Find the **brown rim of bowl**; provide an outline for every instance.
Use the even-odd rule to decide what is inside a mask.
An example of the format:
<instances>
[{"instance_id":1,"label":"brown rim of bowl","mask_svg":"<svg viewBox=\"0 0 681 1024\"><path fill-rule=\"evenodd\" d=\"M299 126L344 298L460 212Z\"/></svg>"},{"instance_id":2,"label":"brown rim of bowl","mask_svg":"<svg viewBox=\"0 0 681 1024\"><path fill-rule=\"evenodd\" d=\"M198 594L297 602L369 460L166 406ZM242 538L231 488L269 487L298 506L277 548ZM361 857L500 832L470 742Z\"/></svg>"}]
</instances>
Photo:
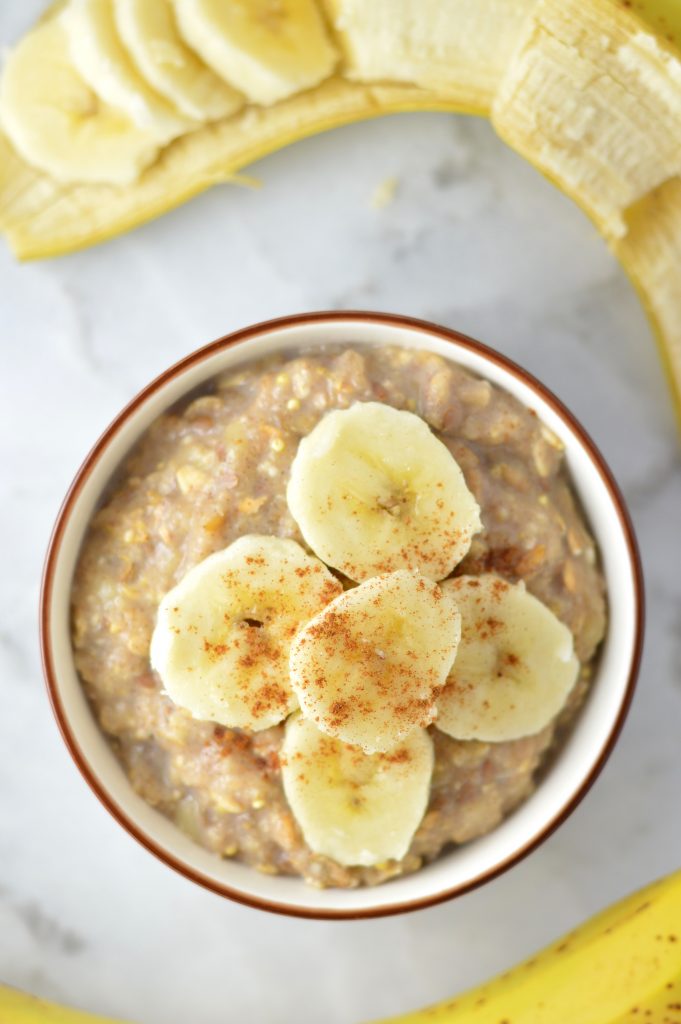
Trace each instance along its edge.
<instances>
[{"instance_id":1,"label":"brown rim of bowl","mask_svg":"<svg viewBox=\"0 0 681 1024\"><path fill-rule=\"evenodd\" d=\"M388 916L429 907L464 894L495 878L520 861L544 842L570 815L588 792L603 768L624 725L633 697L642 653L644 624L644 584L639 551L630 517L623 498L608 466L594 442L573 415L553 393L523 368L482 343L451 329L406 316L353 310L308 313L277 318L236 331L196 350L159 375L130 401L106 429L83 461L62 503L50 539L43 571L40 599L40 642L43 670L51 705L64 741L79 771L101 802L123 828L151 853L180 874L217 894L253 908L295 917L332 920L352 920ZM573 795L541 832L503 861L469 881L426 897L372 908L343 910L319 910L252 897L208 877L176 858L143 832L109 794L91 768L81 750L63 708L57 685L49 625L55 567L60 552L64 531L74 505L87 479L112 438L146 399L179 374L215 353L270 330L312 323L328 323L341 320L411 328L471 350L507 371L534 390L569 426L579 439L599 473L617 511L628 549L636 609L636 626L633 651L626 690L616 719L592 769Z\"/></svg>"}]
</instances>

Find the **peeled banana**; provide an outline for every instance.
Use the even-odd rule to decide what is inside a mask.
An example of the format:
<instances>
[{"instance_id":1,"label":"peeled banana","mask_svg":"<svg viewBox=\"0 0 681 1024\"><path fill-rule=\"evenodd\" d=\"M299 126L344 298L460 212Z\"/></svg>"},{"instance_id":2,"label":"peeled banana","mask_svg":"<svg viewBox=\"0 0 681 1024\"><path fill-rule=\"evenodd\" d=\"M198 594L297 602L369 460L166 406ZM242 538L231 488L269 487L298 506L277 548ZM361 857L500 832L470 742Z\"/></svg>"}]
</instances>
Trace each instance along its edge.
<instances>
[{"instance_id":1,"label":"peeled banana","mask_svg":"<svg viewBox=\"0 0 681 1024\"><path fill-rule=\"evenodd\" d=\"M152 0L70 0L55 7L51 20L64 15L71 46L57 32L34 29L10 56L0 83L0 227L19 258L48 257L100 241L160 214L218 181L228 181L250 161L304 136L356 120L399 110L436 109L490 114L497 132L576 200L594 220L635 282L654 321L681 417L680 320L671 269L664 269L665 254L677 252L676 196L681 180L681 7L676 0L371 0ZM33 75L18 74L26 54L35 54Z\"/></svg>"},{"instance_id":2,"label":"peeled banana","mask_svg":"<svg viewBox=\"0 0 681 1024\"><path fill-rule=\"evenodd\" d=\"M535 0L415 0L384 0L380 2L361 0L323 0L344 55L344 73L349 79L363 82L398 81L444 92L460 107L471 112L488 113L502 76L518 43L522 29Z\"/></svg>"}]
</instances>

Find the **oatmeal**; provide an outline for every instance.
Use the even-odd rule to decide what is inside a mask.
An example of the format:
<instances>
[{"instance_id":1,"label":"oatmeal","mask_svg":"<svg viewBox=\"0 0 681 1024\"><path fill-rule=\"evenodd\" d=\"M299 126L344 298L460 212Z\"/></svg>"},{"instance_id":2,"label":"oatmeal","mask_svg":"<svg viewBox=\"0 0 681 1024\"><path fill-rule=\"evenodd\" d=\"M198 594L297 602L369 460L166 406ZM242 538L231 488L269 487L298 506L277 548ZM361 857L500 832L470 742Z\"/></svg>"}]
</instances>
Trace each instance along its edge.
<instances>
[{"instance_id":1,"label":"oatmeal","mask_svg":"<svg viewBox=\"0 0 681 1024\"><path fill-rule=\"evenodd\" d=\"M379 348L319 351L294 358L277 357L216 379L210 388L167 413L152 425L126 462L92 522L81 552L73 588L73 642L78 670L98 720L137 792L198 842L221 857L234 857L264 872L300 875L314 885L347 887L375 883L417 869L452 844L462 844L491 830L530 794L561 741L588 688L593 663L606 623L604 586L593 541L574 496L559 443L534 414L504 392L433 354ZM456 740L431 726L435 758L427 810L404 858L373 866L343 866L307 847L283 792L281 764L284 725L253 733L195 719L166 696L148 657L159 604L167 593L201 561L247 534L269 535L304 542L287 504L286 488L297 447L328 411L376 401L417 413L454 456L481 510L483 530L475 535L454 576L496 574L513 584L520 581L570 629L581 666L579 680L562 712L538 734L509 741Z\"/></svg>"}]
</instances>

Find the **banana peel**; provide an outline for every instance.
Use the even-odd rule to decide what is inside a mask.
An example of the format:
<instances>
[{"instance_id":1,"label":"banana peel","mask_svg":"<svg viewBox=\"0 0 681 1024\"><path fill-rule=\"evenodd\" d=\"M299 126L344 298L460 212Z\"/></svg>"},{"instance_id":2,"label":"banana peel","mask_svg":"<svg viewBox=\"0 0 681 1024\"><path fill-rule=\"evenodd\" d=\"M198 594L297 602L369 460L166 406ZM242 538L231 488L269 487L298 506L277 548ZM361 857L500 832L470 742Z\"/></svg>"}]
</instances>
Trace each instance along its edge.
<instances>
[{"instance_id":1,"label":"banana peel","mask_svg":"<svg viewBox=\"0 0 681 1024\"><path fill-rule=\"evenodd\" d=\"M475 0L371 0L320 0L342 58L339 73L316 87L269 107L254 107L174 140L132 186L63 185L28 165L0 132L0 229L18 259L36 259L59 255L103 241L153 218L215 184L239 180L239 171L255 160L294 141L342 125L394 112L432 110L489 115L498 134L576 201L593 220L633 280L655 328L681 422L681 371L679 364L681 287L674 284L681 234L676 199L681 183L681 0Z\"/></svg>"},{"instance_id":2,"label":"banana peel","mask_svg":"<svg viewBox=\"0 0 681 1024\"><path fill-rule=\"evenodd\" d=\"M269 108L250 108L234 117L205 126L174 141L136 182L124 188L105 185L71 185L60 183L25 163L0 133L0 227L11 248L20 259L38 259L64 254L105 240L137 226L173 208L215 184L232 181L243 167L290 143L334 127L390 113L418 110L460 111L449 96L411 86L389 85L364 85L333 77L312 91L300 94Z\"/></svg>"},{"instance_id":3,"label":"banana peel","mask_svg":"<svg viewBox=\"0 0 681 1024\"><path fill-rule=\"evenodd\" d=\"M681 871L656 882L608 908L577 929L502 975L451 999L408 1014L384 1019L373 1024L636 1024L681 1024ZM112 1020L57 1005L0 985L0 1024L123 1024Z\"/></svg>"},{"instance_id":4,"label":"banana peel","mask_svg":"<svg viewBox=\"0 0 681 1024\"><path fill-rule=\"evenodd\" d=\"M674 178L659 187L628 210L626 216L626 234L613 245L613 250L635 287L652 324L665 371L674 388L677 414L681 423L681 408L679 390L681 386L681 178Z\"/></svg>"},{"instance_id":5,"label":"banana peel","mask_svg":"<svg viewBox=\"0 0 681 1024\"><path fill-rule=\"evenodd\" d=\"M678 50L681 49L681 4L674 0L631 0L623 5L637 14L649 28L653 30L655 34L663 38Z\"/></svg>"}]
</instances>

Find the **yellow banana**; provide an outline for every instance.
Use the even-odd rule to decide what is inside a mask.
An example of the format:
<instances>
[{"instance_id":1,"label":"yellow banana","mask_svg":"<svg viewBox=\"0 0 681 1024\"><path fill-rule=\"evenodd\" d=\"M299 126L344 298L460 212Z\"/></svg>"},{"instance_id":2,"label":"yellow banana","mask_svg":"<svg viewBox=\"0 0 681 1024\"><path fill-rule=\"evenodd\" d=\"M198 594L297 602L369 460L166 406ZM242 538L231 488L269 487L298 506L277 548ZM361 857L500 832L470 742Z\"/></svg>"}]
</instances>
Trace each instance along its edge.
<instances>
[{"instance_id":1,"label":"yellow banana","mask_svg":"<svg viewBox=\"0 0 681 1024\"><path fill-rule=\"evenodd\" d=\"M387 1019L375 1024L636 1024L681 1024L681 871L617 903L505 974L450 1000L407 1015Z\"/></svg>"},{"instance_id":2,"label":"yellow banana","mask_svg":"<svg viewBox=\"0 0 681 1024\"><path fill-rule=\"evenodd\" d=\"M331 78L270 106L249 106L176 139L129 185L61 183L26 162L0 131L0 230L19 259L53 256L99 242L153 218L216 183L232 180L245 165L297 139L343 124L392 112L423 109L489 114L499 134L577 201L595 221L638 288L656 330L681 418L681 297L672 272L681 244L678 194L681 189L681 0L474 0L373 0L369 17L358 0L317 0L341 60ZM257 57L266 65L271 39Z\"/></svg>"},{"instance_id":3,"label":"yellow banana","mask_svg":"<svg viewBox=\"0 0 681 1024\"><path fill-rule=\"evenodd\" d=\"M681 49L681 4L676 0L636 0L632 7L643 21L648 25L658 34L677 47Z\"/></svg>"},{"instance_id":4,"label":"yellow banana","mask_svg":"<svg viewBox=\"0 0 681 1024\"><path fill-rule=\"evenodd\" d=\"M663 365L674 390L677 415L681 423L681 284L679 280L679 269L681 265L681 178L677 177L665 183L627 211L626 217L627 233L613 244L613 249L638 292L651 321L656 336Z\"/></svg>"},{"instance_id":5,"label":"yellow banana","mask_svg":"<svg viewBox=\"0 0 681 1024\"><path fill-rule=\"evenodd\" d=\"M415 1012L382 1020L373 1024L637 1024L681 1024L681 870L623 899L511 970L461 995ZM62 1007L0 985L0 1024L122 1024L109 1019Z\"/></svg>"},{"instance_id":6,"label":"yellow banana","mask_svg":"<svg viewBox=\"0 0 681 1024\"><path fill-rule=\"evenodd\" d=\"M22 992L10 987L0 985L0 1024L123 1024L123 1022L64 1007Z\"/></svg>"}]
</instances>

